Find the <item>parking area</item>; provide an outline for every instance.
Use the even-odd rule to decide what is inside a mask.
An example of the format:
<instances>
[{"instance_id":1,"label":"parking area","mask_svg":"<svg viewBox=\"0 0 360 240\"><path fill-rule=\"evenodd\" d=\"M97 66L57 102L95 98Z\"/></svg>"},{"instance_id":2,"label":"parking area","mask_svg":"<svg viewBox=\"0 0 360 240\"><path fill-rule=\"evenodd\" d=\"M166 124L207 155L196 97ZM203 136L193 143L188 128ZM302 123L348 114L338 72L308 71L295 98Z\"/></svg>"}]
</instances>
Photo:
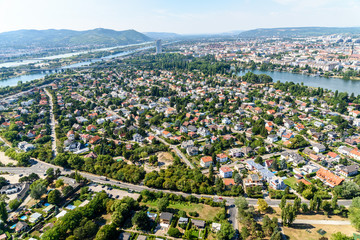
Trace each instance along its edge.
<instances>
[{"instance_id":1,"label":"parking area","mask_svg":"<svg viewBox=\"0 0 360 240\"><path fill-rule=\"evenodd\" d=\"M127 196L132 198L136 199L140 196L139 195L138 193L132 193L127 191L116 189L103 185L95 184L91 184L88 188L94 192L98 192L105 191L108 195L109 193L110 197L117 199L121 199Z\"/></svg>"}]
</instances>

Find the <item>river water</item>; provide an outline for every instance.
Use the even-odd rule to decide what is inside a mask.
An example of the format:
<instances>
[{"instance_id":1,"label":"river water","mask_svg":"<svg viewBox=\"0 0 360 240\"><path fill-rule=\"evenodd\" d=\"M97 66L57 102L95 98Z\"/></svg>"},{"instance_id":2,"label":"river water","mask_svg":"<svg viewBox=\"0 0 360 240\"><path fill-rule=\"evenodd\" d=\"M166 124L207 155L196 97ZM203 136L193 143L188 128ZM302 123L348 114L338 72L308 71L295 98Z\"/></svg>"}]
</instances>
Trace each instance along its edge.
<instances>
[{"instance_id":1,"label":"river water","mask_svg":"<svg viewBox=\"0 0 360 240\"><path fill-rule=\"evenodd\" d=\"M49 74L54 73L55 69L51 71L50 71L32 74L28 74L1 80L0 81L0 87L15 86L17 85L19 81L23 82L27 82L42 78ZM153 46L149 46L145 47L139 48L138 49L130 51L123 52L111 55L96 59L92 59L91 61L85 61L65 66L62 67L55 70L60 70L65 69L63 70L74 68L85 66L101 61L108 60L110 59L128 55L132 53L140 51L150 49L155 47Z\"/></svg>"},{"instance_id":2,"label":"river water","mask_svg":"<svg viewBox=\"0 0 360 240\"><path fill-rule=\"evenodd\" d=\"M266 74L273 78L274 82L280 81L281 82L285 82L304 83L304 85L312 87L319 87L330 90L334 91L338 90L340 92L346 92L349 94L353 93L356 95L360 95L360 80L346 80L339 78L328 78L316 76L312 76L292 73L284 72L278 72L254 70L252 72L256 74ZM237 75L241 76L251 70L246 70L241 72Z\"/></svg>"}]
</instances>

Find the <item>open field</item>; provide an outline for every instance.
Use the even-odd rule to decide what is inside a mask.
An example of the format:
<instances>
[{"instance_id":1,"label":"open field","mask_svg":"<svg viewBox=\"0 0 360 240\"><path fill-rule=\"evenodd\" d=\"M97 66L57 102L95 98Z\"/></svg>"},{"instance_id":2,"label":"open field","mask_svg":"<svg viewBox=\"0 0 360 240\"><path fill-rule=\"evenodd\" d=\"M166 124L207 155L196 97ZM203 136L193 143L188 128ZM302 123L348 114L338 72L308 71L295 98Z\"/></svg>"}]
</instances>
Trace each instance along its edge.
<instances>
[{"instance_id":1,"label":"open field","mask_svg":"<svg viewBox=\"0 0 360 240\"><path fill-rule=\"evenodd\" d=\"M322 236L318 233L316 232L320 229L323 229L327 233L323 236L330 239L332 234L336 233L337 232L341 232L346 235L351 236L356 232L354 228L350 225L340 225L342 226L336 225L327 225L297 224L293 224L293 226L291 227L283 227L283 230L286 236L291 240L317 240Z\"/></svg>"},{"instance_id":2,"label":"open field","mask_svg":"<svg viewBox=\"0 0 360 240\"><path fill-rule=\"evenodd\" d=\"M305 220L332 220L345 221L350 219L346 218L336 215L329 215L329 217L328 217L322 213L318 214L298 214L296 218L296 220L300 219ZM277 207L275 207L274 209L273 207L274 213L271 214L267 214L270 218L275 217L277 217L280 221L281 219L281 209Z\"/></svg>"},{"instance_id":3,"label":"open field","mask_svg":"<svg viewBox=\"0 0 360 240\"><path fill-rule=\"evenodd\" d=\"M199 216L195 218L206 220L213 220L216 215L220 212L221 208L219 207L212 207L204 204L186 203L176 203L174 204L170 203L168 207L169 210L175 210L171 212L176 212L176 210L184 210L189 216L189 212L196 212L200 215ZM153 208L157 208L157 201L152 201L154 202L147 202L143 204L149 207Z\"/></svg>"}]
</instances>

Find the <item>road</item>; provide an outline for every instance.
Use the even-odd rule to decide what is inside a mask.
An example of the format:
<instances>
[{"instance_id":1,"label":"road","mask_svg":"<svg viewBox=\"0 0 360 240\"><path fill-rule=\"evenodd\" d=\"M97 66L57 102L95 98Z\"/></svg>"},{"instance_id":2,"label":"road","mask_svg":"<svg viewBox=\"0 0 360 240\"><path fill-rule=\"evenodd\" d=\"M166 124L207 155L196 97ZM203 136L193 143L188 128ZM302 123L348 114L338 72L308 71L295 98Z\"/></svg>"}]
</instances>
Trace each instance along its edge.
<instances>
[{"instance_id":1,"label":"road","mask_svg":"<svg viewBox=\"0 0 360 240\"><path fill-rule=\"evenodd\" d=\"M115 185L122 188L128 188L141 193L142 190L159 191L181 195L185 197L192 195L199 198L203 197L212 198L218 198L213 195L206 195L186 193L177 191L160 189L150 188L146 186L122 182L117 180L111 179L107 181L101 179L101 176L89 173L78 171L81 175L90 180L102 184L108 184ZM5 172L16 174L22 174L27 175L33 172L39 174L44 174L48 168L54 168L54 170L59 168L62 172L62 174L70 174L71 172L75 172L74 170L66 171L61 167L46 163L39 160L34 160L35 163L30 167L0 167L0 171ZM265 199L269 206L274 207L278 207L281 200L279 199L271 199L267 198ZM347 207L351 205L352 200L338 200L338 204ZM223 200L226 200L227 204L231 205L235 204L235 197L222 197ZM257 205L258 199L246 198L250 205ZM309 200L305 200L301 202L309 204ZM292 200L288 200L288 202L293 202Z\"/></svg>"},{"instance_id":2,"label":"road","mask_svg":"<svg viewBox=\"0 0 360 240\"><path fill-rule=\"evenodd\" d=\"M52 149L54 157L56 157L57 153L57 149L56 142L57 142L55 129L56 127L56 123L53 111L54 111L54 103L52 95L50 94L46 88L44 88L44 90L46 94L49 98L50 102L50 121L51 133Z\"/></svg>"}]
</instances>

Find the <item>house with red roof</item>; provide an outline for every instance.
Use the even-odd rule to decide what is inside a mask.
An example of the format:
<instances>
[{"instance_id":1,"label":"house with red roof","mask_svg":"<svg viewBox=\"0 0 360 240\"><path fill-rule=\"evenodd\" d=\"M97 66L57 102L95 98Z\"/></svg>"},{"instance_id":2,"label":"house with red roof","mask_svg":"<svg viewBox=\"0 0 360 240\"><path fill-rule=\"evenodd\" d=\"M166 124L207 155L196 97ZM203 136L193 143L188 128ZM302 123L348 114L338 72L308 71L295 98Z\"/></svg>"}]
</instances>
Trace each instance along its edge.
<instances>
[{"instance_id":1,"label":"house with red roof","mask_svg":"<svg viewBox=\"0 0 360 240\"><path fill-rule=\"evenodd\" d=\"M200 165L203 167L209 167L213 162L212 157L210 156L205 156L203 157L202 157L200 161Z\"/></svg>"},{"instance_id":2,"label":"house with red roof","mask_svg":"<svg viewBox=\"0 0 360 240\"><path fill-rule=\"evenodd\" d=\"M221 177L226 178L231 178L233 173L233 170L227 166L223 166L222 168L221 166L219 173Z\"/></svg>"},{"instance_id":3,"label":"house with red roof","mask_svg":"<svg viewBox=\"0 0 360 240\"><path fill-rule=\"evenodd\" d=\"M320 168L316 173L316 178L319 179L325 184L331 187L334 187L340 185L344 180L344 179L334 174L328 170L327 170L324 168Z\"/></svg>"}]
</instances>

